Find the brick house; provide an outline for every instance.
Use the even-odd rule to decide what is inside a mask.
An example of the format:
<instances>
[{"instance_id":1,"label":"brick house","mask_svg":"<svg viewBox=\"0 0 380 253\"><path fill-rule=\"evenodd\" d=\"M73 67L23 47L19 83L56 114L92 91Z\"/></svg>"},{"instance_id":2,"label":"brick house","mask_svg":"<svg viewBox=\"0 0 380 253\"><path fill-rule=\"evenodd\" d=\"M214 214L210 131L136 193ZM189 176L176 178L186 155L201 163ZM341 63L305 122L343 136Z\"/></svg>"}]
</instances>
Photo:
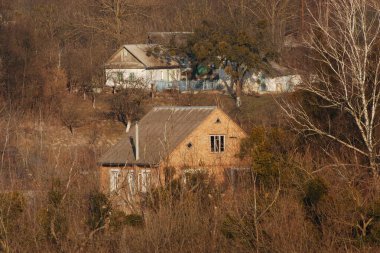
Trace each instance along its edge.
<instances>
[{"instance_id":1,"label":"brick house","mask_svg":"<svg viewBox=\"0 0 380 253\"><path fill-rule=\"evenodd\" d=\"M121 137L120 141L103 154L98 163L100 167L100 178L102 191L122 196L124 200L132 200L141 193L145 193L152 187L165 184L165 168L171 168L174 172L174 177L183 177L194 171L202 171L214 176L218 182L224 181L225 169L244 166L244 162L236 156L239 152L241 139L246 137L246 133L227 115L217 107L209 106L191 106L187 107L155 107L127 132Z\"/></svg>"}]
</instances>

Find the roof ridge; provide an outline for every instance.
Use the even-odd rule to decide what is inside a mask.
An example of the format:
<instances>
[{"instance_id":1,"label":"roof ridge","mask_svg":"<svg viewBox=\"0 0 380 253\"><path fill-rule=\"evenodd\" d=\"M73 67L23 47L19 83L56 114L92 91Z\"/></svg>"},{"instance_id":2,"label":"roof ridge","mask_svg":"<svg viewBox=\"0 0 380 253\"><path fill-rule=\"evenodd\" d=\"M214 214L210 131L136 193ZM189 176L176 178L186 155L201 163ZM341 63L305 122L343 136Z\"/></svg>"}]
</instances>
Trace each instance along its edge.
<instances>
[{"instance_id":1,"label":"roof ridge","mask_svg":"<svg viewBox=\"0 0 380 253\"><path fill-rule=\"evenodd\" d=\"M189 109L215 109L218 107L216 106L157 106L153 107L153 110L162 109L180 109L184 110Z\"/></svg>"}]
</instances>

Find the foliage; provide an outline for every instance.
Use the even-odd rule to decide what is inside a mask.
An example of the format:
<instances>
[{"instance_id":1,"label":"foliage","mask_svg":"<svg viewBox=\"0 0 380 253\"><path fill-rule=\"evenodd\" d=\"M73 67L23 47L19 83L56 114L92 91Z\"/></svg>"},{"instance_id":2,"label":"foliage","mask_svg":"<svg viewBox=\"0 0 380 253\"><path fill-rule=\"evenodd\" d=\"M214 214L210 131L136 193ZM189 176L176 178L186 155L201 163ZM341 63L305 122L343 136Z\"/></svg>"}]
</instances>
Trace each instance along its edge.
<instances>
[{"instance_id":1,"label":"foliage","mask_svg":"<svg viewBox=\"0 0 380 253\"><path fill-rule=\"evenodd\" d=\"M49 190L47 198L48 198L46 209L43 209L40 214L40 223L44 231L46 239L57 246L62 240L66 238L69 229L68 225L68 221L65 210L63 208L63 203L65 194L66 194L61 181L58 179L54 179L52 183L51 189Z\"/></svg>"},{"instance_id":2,"label":"foliage","mask_svg":"<svg viewBox=\"0 0 380 253\"><path fill-rule=\"evenodd\" d=\"M125 224L129 226L136 227L142 227L144 224L144 219L142 215L136 214L128 214L130 215L126 215L125 220Z\"/></svg>"},{"instance_id":3,"label":"foliage","mask_svg":"<svg viewBox=\"0 0 380 253\"><path fill-rule=\"evenodd\" d=\"M0 196L0 251L2 251L3 246L2 240L7 237L10 232L15 230L18 226L19 220L21 216L25 209L25 200L22 194L15 192L11 192L9 193L1 193Z\"/></svg>"},{"instance_id":4,"label":"foliage","mask_svg":"<svg viewBox=\"0 0 380 253\"><path fill-rule=\"evenodd\" d=\"M246 71L251 70L257 70L266 69L266 62L273 57L271 54L271 50L267 48L268 44L264 43L257 34L253 34L249 33L243 29L237 29L233 27L228 27L205 21L199 29L197 29L190 41L188 47L188 54L193 57L198 64L204 64L208 66L212 65L221 66L234 78L242 78ZM260 31L261 27L258 27L258 31Z\"/></svg>"},{"instance_id":5,"label":"foliage","mask_svg":"<svg viewBox=\"0 0 380 253\"><path fill-rule=\"evenodd\" d=\"M306 182L305 187L305 195L303 199L304 204L306 212L309 218L313 224L317 227L319 231L321 231L322 225L326 215L325 214L322 208L320 208L318 204L327 196L328 190L326 183L320 178L316 178L310 180Z\"/></svg>"},{"instance_id":6,"label":"foliage","mask_svg":"<svg viewBox=\"0 0 380 253\"><path fill-rule=\"evenodd\" d=\"M194 69L204 69L204 73L209 73L208 68L213 69L222 68L225 72L231 76L231 93L233 89L233 85L236 85L236 105L240 108L240 95L243 83L244 76L249 72L265 71L269 69L268 61L274 58L274 52L270 47L270 43L264 40L262 35L263 31L263 27L259 25L255 28L256 33L248 32L245 27L239 27L228 25L225 23L217 23L204 21L201 26L197 28L194 34L190 40L185 51L188 57L192 60Z\"/></svg>"},{"instance_id":7,"label":"foliage","mask_svg":"<svg viewBox=\"0 0 380 253\"><path fill-rule=\"evenodd\" d=\"M167 206L165 205L174 206L180 200L182 193L183 188L181 183L179 179L174 179L170 181L171 182L165 184L165 186L158 187L149 192L145 199L144 200L144 206L145 206L157 212L160 208L162 206Z\"/></svg>"},{"instance_id":8,"label":"foliage","mask_svg":"<svg viewBox=\"0 0 380 253\"><path fill-rule=\"evenodd\" d=\"M290 138L290 135L280 128L274 128L254 127L248 138L242 141L241 145L240 158L249 158L252 164L253 171L257 176L257 180L270 188L279 178L281 176L283 177L287 175L289 170L294 169L290 157L290 153L292 149L292 142Z\"/></svg>"},{"instance_id":9,"label":"foliage","mask_svg":"<svg viewBox=\"0 0 380 253\"><path fill-rule=\"evenodd\" d=\"M230 215L226 215L225 219L224 219L221 227L221 231L224 236L229 239L234 239L238 236L238 232L236 228L239 226L238 221Z\"/></svg>"},{"instance_id":10,"label":"foliage","mask_svg":"<svg viewBox=\"0 0 380 253\"><path fill-rule=\"evenodd\" d=\"M325 196L327 195L328 191L326 184L321 178L315 178L317 179L312 179L307 182L305 186L305 196L303 200L306 206L310 206L309 207L317 205L320 200Z\"/></svg>"},{"instance_id":11,"label":"foliage","mask_svg":"<svg viewBox=\"0 0 380 253\"><path fill-rule=\"evenodd\" d=\"M87 223L91 230L94 230L104 226L112 211L112 209L110 201L107 196L103 193L99 192L95 191L97 192L92 192L89 196L89 213Z\"/></svg>"}]
</instances>

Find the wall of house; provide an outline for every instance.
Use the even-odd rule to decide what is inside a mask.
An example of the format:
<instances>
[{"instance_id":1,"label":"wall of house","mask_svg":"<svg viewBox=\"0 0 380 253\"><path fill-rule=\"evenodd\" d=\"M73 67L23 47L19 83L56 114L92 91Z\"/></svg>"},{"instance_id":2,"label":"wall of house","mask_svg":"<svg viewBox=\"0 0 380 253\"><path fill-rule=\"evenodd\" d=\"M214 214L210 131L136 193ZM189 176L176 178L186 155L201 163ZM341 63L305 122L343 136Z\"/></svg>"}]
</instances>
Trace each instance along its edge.
<instances>
[{"instance_id":1,"label":"wall of house","mask_svg":"<svg viewBox=\"0 0 380 253\"><path fill-rule=\"evenodd\" d=\"M266 77L260 73L259 74L251 73L246 73L243 79L244 85L243 83L243 88L242 92L245 94L262 93L274 93L289 92L293 91L296 86L302 83L301 75L287 75L275 77ZM231 85L231 77L222 69L218 69L219 77L219 82L222 86Z\"/></svg>"},{"instance_id":2,"label":"wall of house","mask_svg":"<svg viewBox=\"0 0 380 253\"><path fill-rule=\"evenodd\" d=\"M143 69L106 69L106 86L111 87L116 87L120 86L126 89L128 80L133 77L137 79L144 79L146 88L150 88L151 82L162 81L171 82L180 80L180 74L181 72L179 68L177 69L147 69L149 70ZM120 78L122 75L122 81Z\"/></svg>"},{"instance_id":3,"label":"wall of house","mask_svg":"<svg viewBox=\"0 0 380 253\"><path fill-rule=\"evenodd\" d=\"M177 168L179 175L183 169L190 168L205 168L209 170L209 173L213 174L220 179L224 174L224 169L232 167L246 166L246 161L242 161L237 156L240 150L240 143L243 138L246 137L246 133L232 120L223 112L221 110L217 109L199 126L173 151L168 160L168 165ZM217 153L211 151L210 135L224 135L225 141L225 148L224 152ZM218 118L221 123L218 123Z\"/></svg>"},{"instance_id":4,"label":"wall of house","mask_svg":"<svg viewBox=\"0 0 380 253\"><path fill-rule=\"evenodd\" d=\"M141 192L141 186L139 189L139 173L143 170L149 170L151 175L150 186L145 190L149 191L152 187L156 187L161 184L160 171L158 168L144 168L135 166L113 167L106 167L103 166L99 167L100 183L100 191L101 191L109 196L114 206L121 210L128 212L133 212L134 210L139 208L141 197L144 192ZM111 192L111 175L112 171L119 171L117 192ZM132 172L134 175L134 184L135 190L133 195L131 192L131 188L129 180L129 174Z\"/></svg>"}]
</instances>

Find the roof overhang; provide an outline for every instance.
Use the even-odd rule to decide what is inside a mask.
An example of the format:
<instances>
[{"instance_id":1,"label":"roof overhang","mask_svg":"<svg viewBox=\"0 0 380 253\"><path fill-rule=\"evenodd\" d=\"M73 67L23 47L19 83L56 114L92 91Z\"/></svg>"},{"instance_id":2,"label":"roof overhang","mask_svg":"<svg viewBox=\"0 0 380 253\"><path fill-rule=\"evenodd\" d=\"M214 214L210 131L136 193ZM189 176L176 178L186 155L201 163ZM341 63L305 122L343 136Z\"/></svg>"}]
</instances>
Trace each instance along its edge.
<instances>
[{"instance_id":1,"label":"roof overhang","mask_svg":"<svg viewBox=\"0 0 380 253\"><path fill-rule=\"evenodd\" d=\"M130 166L130 167L134 166L141 167L158 167L159 165L159 164L141 163L104 163L98 162L97 164L98 166L107 167L125 167Z\"/></svg>"}]
</instances>

